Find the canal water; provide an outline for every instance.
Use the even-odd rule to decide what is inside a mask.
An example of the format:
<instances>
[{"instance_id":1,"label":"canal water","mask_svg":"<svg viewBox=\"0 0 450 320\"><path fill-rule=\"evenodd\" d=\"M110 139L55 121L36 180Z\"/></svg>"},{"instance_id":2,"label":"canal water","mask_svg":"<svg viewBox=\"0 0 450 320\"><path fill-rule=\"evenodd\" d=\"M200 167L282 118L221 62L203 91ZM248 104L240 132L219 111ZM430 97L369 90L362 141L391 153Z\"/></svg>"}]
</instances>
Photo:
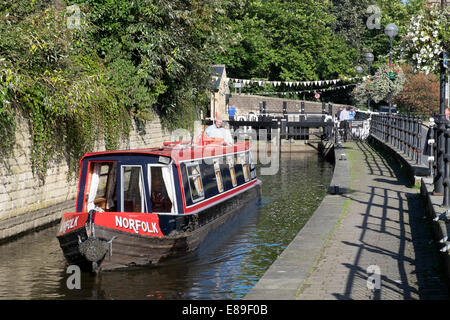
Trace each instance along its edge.
<instances>
[{"instance_id":1,"label":"canal water","mask_svg":"<svg viewBox=\"0 0 450 320\"><path fill-rule=\"evenodd\" d=\"M0 299L241 299L256 283L309 219L324 197L332 177L333 166L319 157L318 153L310 152L301 153L282 153L280 157L280 167L276 175L259 177L262 182L262 201L258 204L245 209L239 216L234 218L208 236L206 240L197 252L182 259L172 261L168 264L160 267L146 267L101 273L97 275L81 273L81 289L68 289L67 283L71 274L67 274L67 266L56 238L57 225L45 229L22 237L14 241L0 245Z\"/></svg>"}]
</instances>

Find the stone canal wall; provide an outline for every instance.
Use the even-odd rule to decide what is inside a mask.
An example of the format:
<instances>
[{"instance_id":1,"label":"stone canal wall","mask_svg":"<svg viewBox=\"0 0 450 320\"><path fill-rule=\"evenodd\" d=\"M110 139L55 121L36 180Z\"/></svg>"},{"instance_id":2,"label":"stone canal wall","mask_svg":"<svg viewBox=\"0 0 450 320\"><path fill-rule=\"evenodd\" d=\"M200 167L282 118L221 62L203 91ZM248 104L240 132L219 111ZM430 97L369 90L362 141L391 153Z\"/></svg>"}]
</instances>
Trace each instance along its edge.
<instances>
[{"instance_id":1,"label":"stone canal wall","mask_svg":"<svg viewBox=\"0 0 450 320\"><path fill-rule=\"evenodd\" d=\"M0 241L46 225L56 221L66 212L74 210L75 200L78 183L78 175L70 177L68 162L64 159L53 159L47 171L44 184L32 173L31 150L32 142L28 122L21 118L17 118L16 143L10 154L0 160ZM160 146L163 141L170 139L170 134L162 129L159 119L147 122L143 128L138 128L133 121L128 139L121 141L118 149L131 149ZM104 141L97 141L93 151L105 151Z\"/></svg>"}]
</instances>

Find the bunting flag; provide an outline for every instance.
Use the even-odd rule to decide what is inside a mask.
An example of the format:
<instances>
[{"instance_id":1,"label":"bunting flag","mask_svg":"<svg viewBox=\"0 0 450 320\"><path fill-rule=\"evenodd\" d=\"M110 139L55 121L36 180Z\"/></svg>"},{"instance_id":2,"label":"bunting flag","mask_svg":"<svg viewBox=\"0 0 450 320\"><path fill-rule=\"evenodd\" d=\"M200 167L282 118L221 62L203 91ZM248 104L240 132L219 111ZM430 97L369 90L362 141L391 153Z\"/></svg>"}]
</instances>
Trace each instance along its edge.
<instances>
[{"instance_id":1,"label":"bunting flag","mask_svg":"<svg viewBox=\"0 0 450 320\"><path fill-rule=\"evenodd\" d=\"M357 84L346 84L348 85L336 86L338 87L323 88L311 90L292 91L280 92L259 92L255 94L262 95L289 95L305 93L313 93L324 92L329 91L342 89L346 89L352 86L354 86Z\"/></svg>"},{"instance_id":2,"label":"bunting flag","mask_svg":"<svg viewBox=\"0 0 450 320\"><path fill-rule=\"evenodd\" d=\"M283 85L287 87L296 87L303 86L305 87L313 85L316 86L320 86L332 84L336 84L339 82L350 82L357 81L359 78L347 78L345 77L341 79L315 80L313 81L278 81L256 80L247 79L231 78L225 79L234 83L242 83L246 85L255 83L260 86L264 86L268 85L276 87ZM368 77L364 77L362 79L364 80Z\"/></svg>"}]
</instances>

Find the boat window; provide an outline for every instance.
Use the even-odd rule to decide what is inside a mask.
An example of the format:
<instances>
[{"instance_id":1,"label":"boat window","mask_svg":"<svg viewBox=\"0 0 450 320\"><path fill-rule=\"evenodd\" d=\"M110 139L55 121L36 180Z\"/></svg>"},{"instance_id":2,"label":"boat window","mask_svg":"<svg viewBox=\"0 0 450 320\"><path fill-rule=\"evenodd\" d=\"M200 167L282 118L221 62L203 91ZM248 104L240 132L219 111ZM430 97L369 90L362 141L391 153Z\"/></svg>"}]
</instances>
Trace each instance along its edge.
<instances>
[{"instance_id":1,"label":"boat window","mask_svg":"<svg viewBox=\"0 0 450 320\"><path fill-rule=\"evenodd\" d=\"M197 163L193 163L195 164L188 164L186 165L188 177L189 185L191 193L192 201L195 202L204 198L204 192L201 178L199 164Z\"/></svg>"},{"instance_id":2,"label":"boat window","mask_svg":"<svg viewBox=\"0 0 450 320\"><path fill-rule=\"evenodd\" d=\"M214 159L214 164L215 176L217 183L218 190L219 192L223 192L224 190L222 178L220 170L220 164L219 159Z\"/></svg>"},{"instance_id":3,"label":"boat window","mask_svg":"<svg viewBox=\"0 0 450 320\"><path fill-rule=\"evenodd\" d=\"M227 162L229 167L230 173L231 178L233 187L235 187L237 184L236 178L234 165L234 161L233 157L227 157Z\"/></svg>"},{"instance_id":4,"label":"boat window","mask_svg":"<svg viewBox=\"0 0 450 320\"><path fill-rule=\"evenodd\" d=\"M143 182L142 170L141 166L122 166L122 212L145 212L145 200Z\"/></svg>"},{"instance_id":5,"label":"boat window","mask_svg":"<svg viewBox=\"0 0 450 320\"><path fill-rule=\"evenodd\" d=\"M248 164L245 163L242 165L244 177L245 181L248 181L249 179L249 168Z\"/></svg>"},{"instance_id":6,"label":"boat window","mask_svg":"<svg viewBox=\"0 0 450 320\"><path fill-rule=\"evenodd\" d=\"M149 166L149 172L150 190L152 206L152 211L155 212L167 213L174 212L173 205L173 194L174 196L173 180L170 168L169 166Z\"/></svg>"},{"instance_id":7,"label":"boat window","mask_svg":"<svg viewBox=\"0 0 450 320\"><path fill-rule=\"evenodd\" d=\"M117 173L117 162L90 162L89 167L89 173L87 187L88 193L86 194L85 211L89 211L93 209L107 211L117 211L116 183Z\"/></svg>"},{"instance_id":8,"label":"boat window","mask_svg":"<svg viewBox=\"0 0 450 320\"><path fill-rule=\"evenodd\" d=\"M249 161L249 155L247 152L241 154L242 162L241 162L243 170L244 177L245 181L248 181L250 178Z\"/></svg>"},{"instance_id":9,"label":"boat window","mask_svg":"<svg viewBox=\"0 0 450 320\"><path fill-rule=\"evenodd\" d=\"M249 160L250 168L253 170L255 167L254 157L253 150L250 150L249 153Z\"/></svg>"}]
</instances>

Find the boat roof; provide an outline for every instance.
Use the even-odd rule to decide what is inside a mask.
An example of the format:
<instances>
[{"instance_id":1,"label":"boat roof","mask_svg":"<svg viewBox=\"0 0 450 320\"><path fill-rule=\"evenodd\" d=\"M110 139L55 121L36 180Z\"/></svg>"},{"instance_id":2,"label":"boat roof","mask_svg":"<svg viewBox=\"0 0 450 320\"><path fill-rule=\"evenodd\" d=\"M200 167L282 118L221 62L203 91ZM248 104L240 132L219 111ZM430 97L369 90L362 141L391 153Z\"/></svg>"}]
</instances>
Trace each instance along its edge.
<instances>
[{"instance_id":1,"label":"boat roof","mask_svg":"<svg viewBox=\"0 0 450 320\"><path fill-rule=\"evenodd\" d=\"M138 154L156 156L162 156L170 158L177 162L187 161L209 157L231 154L245 151L250 149L250 144L247 140L246 142L238 142L230 146L219 143L193 144L189 142L164 142L164 146L160 147L147 148L123 150L118 150L94 152L89 152L84 155L81 160L90 157L109 155Z\"/></svg>"}]
</instances>

